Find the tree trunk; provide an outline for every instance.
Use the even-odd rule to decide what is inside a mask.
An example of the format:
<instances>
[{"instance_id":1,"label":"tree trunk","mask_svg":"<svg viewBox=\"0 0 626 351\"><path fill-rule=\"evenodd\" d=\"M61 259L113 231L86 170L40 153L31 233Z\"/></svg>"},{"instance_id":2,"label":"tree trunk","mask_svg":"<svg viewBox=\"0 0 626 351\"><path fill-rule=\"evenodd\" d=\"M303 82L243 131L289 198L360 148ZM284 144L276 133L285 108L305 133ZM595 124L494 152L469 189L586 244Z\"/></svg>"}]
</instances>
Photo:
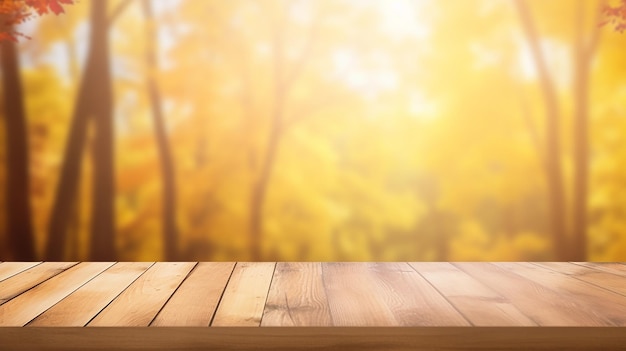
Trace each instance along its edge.
<instances>
[{"instance_id":1,"label":"tree trunk","mask_svg":"<svg viewBox=\"0 0 626 351\"><path fill-rule=\"evenodd\" d=\"M574 169L573 179L574 183L573 194L572 231L573 235L571 248L568 259L570 261L585 261L586 253L587 202L588 156L588 135L587 131L588 123L587 113L588 107L587 97L588 71L587 53L585 49L582 28L583 22L583 5L579 0L577 4L573 55L574 79L573 91L574 101L573 135Z\"/></svg>"},{"instance_id":2,"label":"tree trunk","mask_svg":"<svg viewBox=\"0 0 626 351\"><path fill-rule=\"evenodd\" d=\"M250 221L249 225L250 237L250 250L253 261L261 261L263 257L261 248L261 244L263 232L263 216L265 200L273 169L278 148L279 140L281 136L280 127L281 114L282 109L275 110L271 132L268 141L266 152L261 167L260 174L253 186L250 204Z\"/></svg>"},{"instance_id":3,"label":"tree trunk","mask_svg":"<svg viewBox=\"0 0 626 351\"><path fill-rule=\"evenodd\" d=\"M116 260L114 201L115 194L114 173L114 132L112 102L112 89L109 58L109 51L107 17L107 0L92 1L91 17L92 23L91 42L89 60L93 69L91 78L94 83L91 87L90 92L95 131L92 157L93 163L94 185L93 196L91 242L90 256L92 261L103 261Z\"/></svg>"},{"instance_id":4,"label":"tree trunk","mask_svg":"<svg viewBox=\"0 0 626 351\"><path fill-rule=\"evenodd\" d=\"M573 133L574 167L573 207L572 212L572 232L573 236L569 261L587 261L587 255L588 197L589 161L589 138L588 134L589 122L589 110L588 106L589 88L589 79L591 62L595 52L599 38L598 24L602 15L604 1L599 1L595 21L592 25L592 31L588 42L583 30L584 24L584 9L585 1L578 0L576 10L574 48L573 52L574 72L574 83L573 87L574 105Z\"/></svg>"},{"instance_id":5,"label":"tree trunk","mask_svg":"<svg viewBox=\"0 0 626 351\"><path fill-rule=\"evenodd\" d=\"M561 161L560 113L554 84L549 75L547 65L541 51L539 40L526 0L515 0L523 28L532 52L533 60L538 70L542 90L546 108L546 145L545 166L548 189L549 204L551 209L550 220L555 258L560 261L566 261L568 254L568 246L565 210L564 188Z\"/></svg>"},{"instance_id":6,"label":"tree trunk","mask_svg":"<svg viewBox=\"0 0 626 351\"><path fill-rule=\"evenodd\" d=\"M92 4L90 45L83 75L77 97L71 125L65 150L56 193L52 209L48 233L48 240L46 252L46 260L59 261L64 259L64 250L66 246L66 238L74 201L77 199L77 189L80 177L80 172L83 159L83 152L86 141L88 122L101 103L100 99L107 99L107 95L100 96L95 90L102 86L97 80L99 75L104 74L99 70L108 69L108 62L104 67L99 56L104 48L96 48L100 44L104 29L99 18L107 14L101 6L106 5L106 1L99 1ZM94 181L96 188L98 183Z\"/></svg>"},{"instance_id":7,"label":"tree trunk","mask_svg":"<svg viewBox=\"0 0 626 351\"><path fill-rule=\"evenodd\" d=\"M283 36L283 24L279 19L274 24L273 53L274 63L274 96L271 126L270 133L268 137L264 156L262 160L260 172L258 177L253 185L250 204L250 221L249 225L250 235L250 249L253 261L260 261L262 257L261 245L263 232L263 215L266 195L270 182L279 144L282 134L283 114L287 88L284 83Z\"/></svg>"},{"instance_id":8,"label":"tree trunk","mask_svg":"<svg viewBox=\"0 0 626 351\"><path fill-rule=\"evenodd\" d=\"M162 107L160 94L157 83L154 77L154 73L157 68L157 58L156 54L157 46L157 38L154 23L154 18L151 6L150 0L143 0L144 13L147 23L147 50L146 57L149 71L147 80L148 92L154 123L158 151L161 162L161 168L163 187L163 228L163 236L164 256L167 261L175 261L178 257L178 234L176 222L176 214L177 210L176 201L176 187L174 165L166 130Z\"/></svg>"},{"instance_id":9,"label":"tree trunk","mask_svg":"<svg viewBox=\"0 0 626 351\"><path fill-rule=\"evenodd\" d=\"M7 229L9 241L14 260L21 261L35 261L34 237L32 223L32 216L30 204L28 137L27 123L23 101L23 89L19 70L19 62L15 43L11 41L3 41L1 48L1 64L5 111L6 131L7 169L7 186L6 197L7 219Z\"/></svg>"}]
</instances>

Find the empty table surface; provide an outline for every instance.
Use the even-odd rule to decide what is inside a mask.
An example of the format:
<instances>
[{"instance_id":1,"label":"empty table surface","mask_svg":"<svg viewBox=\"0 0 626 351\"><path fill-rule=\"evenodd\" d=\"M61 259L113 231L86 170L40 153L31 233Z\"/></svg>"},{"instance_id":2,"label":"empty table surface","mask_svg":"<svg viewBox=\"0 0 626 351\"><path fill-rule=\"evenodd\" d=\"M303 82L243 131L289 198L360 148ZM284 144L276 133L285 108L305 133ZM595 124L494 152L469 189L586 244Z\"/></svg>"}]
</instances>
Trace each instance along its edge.
<instances>
[{"instance_id":1,"label":"empty table surface","mask_svg":"<svg viewBox=\"0 0 626 351\"><path fill-rule=\"evenodd\" d=\"M401 326L415 335L432 330L431 336L447 329L458 336L475 327L511 327L507 332L520 331L542 333L538 327L575 327L595 333L609 333L605 340L623 340L626 323L626 265L622 263L490 262L478 263L420 262L352 263L324 262L124 262L2 262L0 266L0 326L21 328L0 328L0 341L26 334L26 330L43 330L39 327L159 327L181 333L183 329L167 327L261 327L258 332L245 328L246 333L305 333L319 329L331 334L336 332L355 333L368 330L371 338L378 330L388 334L401 333ZM241 335L231 328L222 328L223 335ZM574 329L553 329L553 339L562 330L567 334ZM111 328L101 333L113 333L121 329ZM262 327L306 327L279 329Z\"/></svg>"}]
</instances>

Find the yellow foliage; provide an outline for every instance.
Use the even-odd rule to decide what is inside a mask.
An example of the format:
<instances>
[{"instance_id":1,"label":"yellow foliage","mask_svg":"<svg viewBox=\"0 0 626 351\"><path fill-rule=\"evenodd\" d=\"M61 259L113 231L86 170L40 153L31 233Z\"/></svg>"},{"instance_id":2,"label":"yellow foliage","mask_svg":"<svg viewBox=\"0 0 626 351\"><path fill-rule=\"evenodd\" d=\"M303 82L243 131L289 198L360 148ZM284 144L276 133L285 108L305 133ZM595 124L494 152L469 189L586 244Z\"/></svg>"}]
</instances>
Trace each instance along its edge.
<instances>
[{"instance_id":1,"label":"yellow foliage","mask_svg":"<svg viewBox=\"0 0 626 351\"><path fill-rule=\"evenodd\" d=\"M128 260L158 260L163 255L163 165L155 134L156 125L146 83L148 76L156 79L175 179L176 223L182 256L202 260L252 260L253 213L258 212L261 259L294 260L554 260L551 201L551 184L546 180L548 135L545 93L514 5L486 0L414 2L410 1L155 1L155 20L146 24L138 2L130 5L110 27L114 87L115 165L117 246L121 257ZM44 249L52 205L84 65L89 1L67 7L67 15L34 20L33 40L20 44L31 163L32 206L39 253ZM623 132L626 128L626 37L601 28L602 37L589 65L589 121L588 258L603 260L623 260L626 256L626 139ZM575 111L572 42L577 1L529 1L560 113L560 156L566 227L571 237L577 138L572 135ZM91 171L94 128L90 123L84 154L86 162L82 169L70 245L77 256L86 258L90 239ZM156 70L146 64L146 26L156 27L158 57ZM596 1L583 2L585 16L580 26L591 39ZM6 164L5 143L1 143L0 163ZM5 167L1 167L0 184L6 184ZM5 141L4 125L0 127L1 140ZM10 206L2 197L0 208ZM0 225L7 223L2 210Z\"/></svg>"}]
</instances>

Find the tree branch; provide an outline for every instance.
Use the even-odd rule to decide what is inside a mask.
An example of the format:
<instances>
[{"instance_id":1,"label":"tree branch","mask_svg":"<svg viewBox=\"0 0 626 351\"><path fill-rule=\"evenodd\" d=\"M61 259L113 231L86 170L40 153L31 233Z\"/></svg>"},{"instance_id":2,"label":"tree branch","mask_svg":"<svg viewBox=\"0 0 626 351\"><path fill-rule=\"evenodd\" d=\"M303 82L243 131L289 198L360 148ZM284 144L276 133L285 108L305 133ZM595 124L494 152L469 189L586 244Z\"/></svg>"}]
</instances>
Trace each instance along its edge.
<instances>
[{"instance_id":1,"label":"tree branch","mask_svg":"<svg viewBox=\"0 0 626 351\"><path fill-rule=\"evenodd\" d=\"M544 167L546 167L546 161L545 152L542 146L543 142L540 134L529 107L529 104L521 88L519 88L518 94L520 98L520 104L522 111L522 116L527 127L540 160L540 164Z\"/></svg>"},{"instance_id":2,"label":"tree branch","mask_svg":"<svg viewBox=\"0 0 626 351\"><path fill-rule=\"evenodd\" d=\"M584 52L585 56L589 58L592 56L596 49L600 40L601 34L600 25L602 18L603 11L606 5L606 0L599 0L596 11L596 15L593 23L592 24L592 30L590 38L585 47Z\"/></svg>"},{"instance_id":3,"label":"tree branch","mask_svg":"<svg viewBox=\"0 0 626 351\"><path fill-rule=\"evenodd\" d=\"M107 23L108 26L111 26L115 21L125 10L133 1L134 0L121 0L108 18Z\"/></svg>"},{"instance_id":4,"label":"tree branch","mask_svg":"<svg viewBox=\"0 0 626 351\"><path fill-rule=\"evenodd\" d=\"M284 82L285 89L289 89L300 73L303 69L305 65L307 59L311 52L313 46L317 37L318 32L320 25L322 15L322 11L318 9L315 16L312 21L305 45L293 67L290 72L289 71Z\"/></svg>"},{"instance_id":5,"label":"tree branch","mask_svg":"<svg viewBox=\"0 0 626 351\"><path fill-rule=\"evenodd\" d=\"M286 119L284 127L285 130L289 130L291 128L296 124L305 120L312 115L317 112L335 104L343 98L351 95L351 92L347 91L340 92L330 93L321 97L315 101L311 103L305 105L301 105L299 109L289 114L290 117Z\"/></svg>"}]
</instances>

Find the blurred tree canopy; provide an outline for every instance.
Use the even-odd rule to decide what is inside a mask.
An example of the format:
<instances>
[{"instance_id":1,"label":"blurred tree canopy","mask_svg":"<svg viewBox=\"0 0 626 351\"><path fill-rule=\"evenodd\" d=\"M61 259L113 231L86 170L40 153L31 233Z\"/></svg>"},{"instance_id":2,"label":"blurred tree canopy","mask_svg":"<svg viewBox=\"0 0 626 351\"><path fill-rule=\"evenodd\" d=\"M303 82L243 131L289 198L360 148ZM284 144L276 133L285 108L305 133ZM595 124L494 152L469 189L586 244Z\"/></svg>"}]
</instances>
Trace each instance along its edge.
<instances>
[{"instance_id":1,"label":"blurred tree canopy","mask_svg":"<svg viewBox=\"0 0 626 351\"><path fill-rule=\"evenodd\" d=\"M626 125L626 37L620 34L624 2L553 0L443 0L233 0L97 0L76 2L47 0L45 9L61 16L39 16L13 28L31 39L2 40L0 108L0 260L278 260L327 261L622 260L626 259ZM1 0L0 7L25 3L29 1Z\"/></svg>"}]
</instances>

